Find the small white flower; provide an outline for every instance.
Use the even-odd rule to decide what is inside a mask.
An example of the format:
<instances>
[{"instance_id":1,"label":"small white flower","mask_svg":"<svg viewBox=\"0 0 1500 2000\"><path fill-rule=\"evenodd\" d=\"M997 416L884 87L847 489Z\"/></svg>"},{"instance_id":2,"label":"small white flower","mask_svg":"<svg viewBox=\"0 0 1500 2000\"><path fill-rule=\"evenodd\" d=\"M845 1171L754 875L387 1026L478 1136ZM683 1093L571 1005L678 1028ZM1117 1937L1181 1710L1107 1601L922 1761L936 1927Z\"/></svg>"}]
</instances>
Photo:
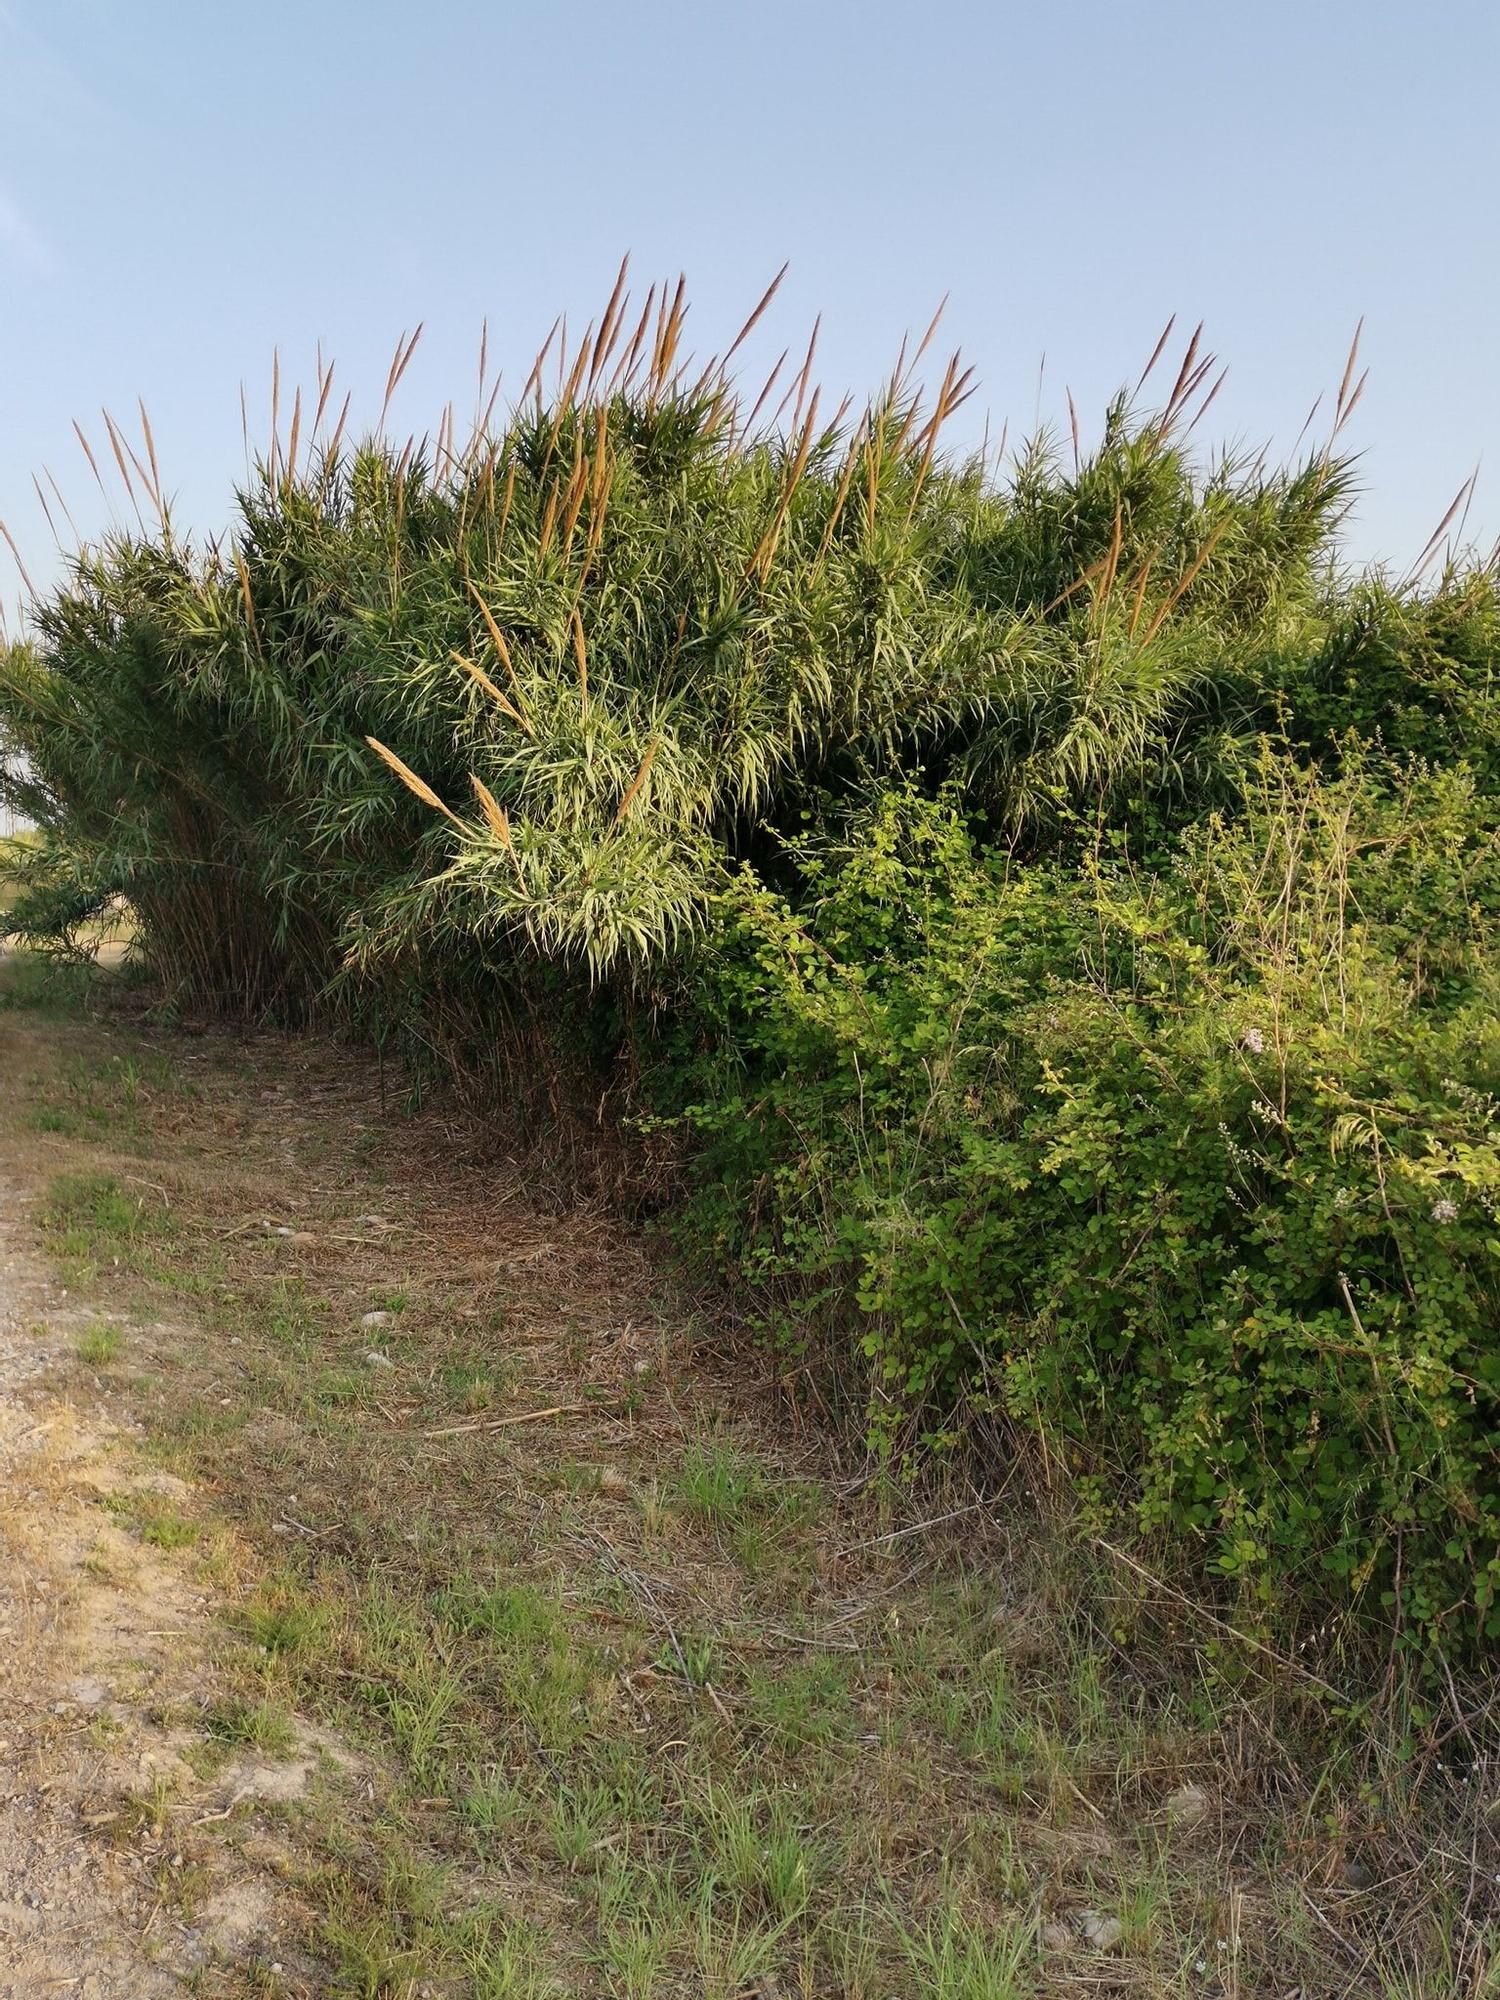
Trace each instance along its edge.
<instances>
[{"instance_id":1,"label":"small white flower","mask_svg":"<svg viewBox=\"0 0 1500 2000\"><path fill-rule=\"evenodd\" d=\"M1245 1049L1252 1054L1264 1053L1265 1041L1262 1031L1255 1027L1250 1027L1243 1033L1242 1042Z\"/></svg>"},{"instance_id":2,"label":"small white flower","mask_svg":"<svg viewBox=\"0 0 1500 2000\"><path fill-rule=\"evenodd\" d=\"M1457 1205L1449 1198L1443 1197L1434 1202L1430 1212L1433 1221L1440 1224L1451 1223L1457 1219L1459 1212Z\"/></svg>"}]
</instances>

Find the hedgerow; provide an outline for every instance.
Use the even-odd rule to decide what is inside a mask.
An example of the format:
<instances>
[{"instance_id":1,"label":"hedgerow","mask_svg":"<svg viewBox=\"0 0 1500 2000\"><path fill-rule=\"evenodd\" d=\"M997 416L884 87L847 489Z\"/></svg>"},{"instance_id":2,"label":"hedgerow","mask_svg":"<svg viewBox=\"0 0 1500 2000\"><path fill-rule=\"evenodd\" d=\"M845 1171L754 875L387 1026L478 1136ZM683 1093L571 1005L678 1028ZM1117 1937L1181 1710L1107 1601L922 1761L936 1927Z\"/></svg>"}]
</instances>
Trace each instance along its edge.
<instances>
[{"instance_id":1,"label":"hedgerow","mask_svg":"<svg viewBox=\"0 0 1500 2000\"><path fill-rule=\"evenodd\" d=\"M1005 465L949 456L943 428L969 390L956 359L924 400L909 364L855 421L824 415L810 367L742 402L729 364L682 359L682 288L633 309L619 286L601 322L496 426L345 444L327 373L239 493L233 529L205 544L178 532L150 448L109 437L145 526L80 550L0 666L5 795L43 829L15 924L75 940L111 899L127 898L153 972L184 1007L335 1020L536 1132L607 1128L666 1170L656 1197L777 1334L833 1357L884 1449L960 1434L977 1412L1040 1435L1090 1509L1185 1537L1228 1585L1263 1601L1344 1602L1409 1634L1472 1639L1492 1628L1496 1554L1494 965L1497 592L1492 569L1449 570L1429 589L1343 574L1336 541L1351 482L1337 442L1358 393L1346 375L1329 439L1286 469L1192 446L1217 380L1195 336L1160 402L1118 397L1093 450L1039 436Z\"/></svg>"}]
</instances>

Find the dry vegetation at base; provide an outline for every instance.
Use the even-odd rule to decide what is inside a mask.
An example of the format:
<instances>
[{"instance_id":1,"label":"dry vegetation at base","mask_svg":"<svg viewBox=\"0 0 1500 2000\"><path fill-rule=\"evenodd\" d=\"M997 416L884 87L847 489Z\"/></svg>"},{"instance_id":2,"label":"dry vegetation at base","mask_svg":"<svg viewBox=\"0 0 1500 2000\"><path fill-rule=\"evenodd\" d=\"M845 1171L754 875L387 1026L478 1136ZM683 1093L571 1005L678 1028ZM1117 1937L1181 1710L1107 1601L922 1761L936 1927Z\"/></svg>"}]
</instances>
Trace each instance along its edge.
<instances>
[{"instance_id":1,"label":"dry vegetation at base","mask_svg":"<svg viewBox=\"0 0 1500 2000\"><path fill-rule=\"evenodd\" d=\"M79 1346L79 1382L103 1373L139 1414L153 1459L196 1485L199 1501L133 1524L160 1547L224 1522L252 1557L223 1578L227 1646L194 1755L285 1757L311 1716L368 1760L369 1783L286 1806L301 1894L322 1912L308 1943L327 1963L316 1981L262 1964L256 1991L413 2000L415 1995L820 1996L994 2000L1049 1995L1377 1996L1414 2000L1492 1994L1497 1766L1452 1716L1414 1712L1391 1686L1361 1712L1071 1542L1024 1480L992 1506L963 1491L904 1492L835 1455L814 1419L617 1225L592 1212L556 1213L474 1127L383 1108L374 1064L312 1040L167 1033L111 1009L60 1007L30 964L11 962L0 1019L0 1159L36 1179L47 1245L71 1292L111 1312Z\"/></svg>"}]
</instances>

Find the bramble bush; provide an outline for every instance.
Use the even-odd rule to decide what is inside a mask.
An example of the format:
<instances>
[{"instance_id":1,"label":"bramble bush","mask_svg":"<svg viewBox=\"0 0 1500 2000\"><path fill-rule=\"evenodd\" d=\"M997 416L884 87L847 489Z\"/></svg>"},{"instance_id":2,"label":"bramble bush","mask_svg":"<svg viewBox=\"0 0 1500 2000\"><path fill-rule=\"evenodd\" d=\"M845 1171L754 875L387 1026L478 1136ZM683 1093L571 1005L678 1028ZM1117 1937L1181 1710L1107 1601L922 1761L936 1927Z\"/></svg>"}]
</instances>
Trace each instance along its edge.
<instances>
[{"instance_id":1,"label":"bramble bush","mask_svg":"<svg viewBox=\"0 0 1500 2000\"><path fill-rule=\"evenodd\" d=\"M686 1227L731 1272L775 1301L784 1338L818 1322L858 1334L878 1424L893 1441L924 1411L944 1423L967 1400L1037 1432L1099 1510L1191 1536L1212 1568L1262 1604L1352 1602L1424 1639L1500 1634L1500 1225L1499 853L1496 814L1466 771L1357 764L1334 780L1264 752L1235 819L1214 818L1183 837L1170 864L1144 875L1106 847L1081 866L1021 865L974 842L954 799L890 791L844 829L791 845L796 895L776 895L747 874L729 891L706 1005L712 1016L681 1112L702 1149Z\"/></svg>"}]
</instances>

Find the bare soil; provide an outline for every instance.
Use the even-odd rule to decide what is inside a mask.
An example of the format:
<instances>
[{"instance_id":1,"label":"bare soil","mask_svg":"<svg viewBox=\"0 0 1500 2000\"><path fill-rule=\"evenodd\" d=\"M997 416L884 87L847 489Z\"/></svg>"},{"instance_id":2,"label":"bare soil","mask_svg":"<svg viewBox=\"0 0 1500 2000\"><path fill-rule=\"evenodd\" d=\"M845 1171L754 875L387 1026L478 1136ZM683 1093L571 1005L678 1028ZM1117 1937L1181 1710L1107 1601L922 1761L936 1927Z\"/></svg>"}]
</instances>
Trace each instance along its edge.
<instances>
[{"instance_id":1,"label":"bare soil","mask_svg":"<svg viewBox=\"0 0 1500 2000\"><path fill-rule=\"evenodd\" d=\"M282 1878L289 1855L274 1827L255 1824L255 1801L281 1802L305 1787L328 1758L328 1747L309 1731L304 1754L285 1762L231 1761L204 1783L183 1756L193 1734L179 1719L202 1707L213 1681L217 1594L197 1549L158 1550L132 1531L118 1510L139 1495L147 1507L191 1507L193 1493L175 1476L146 1469L130 1446L134 1425L100 1381L81 1402L57 1378L76 1378L76 1343L102 1320L59 1288L30 1248L33 1188L10 1167L0 1171L0 1636L7 1668L0 1733L0 1994L11 2000L76 1993L83 2000L156 2000L194 1990L226 1993L259 1962L295 1977L306 1912Z\"/></svg>"}]
</instances>

